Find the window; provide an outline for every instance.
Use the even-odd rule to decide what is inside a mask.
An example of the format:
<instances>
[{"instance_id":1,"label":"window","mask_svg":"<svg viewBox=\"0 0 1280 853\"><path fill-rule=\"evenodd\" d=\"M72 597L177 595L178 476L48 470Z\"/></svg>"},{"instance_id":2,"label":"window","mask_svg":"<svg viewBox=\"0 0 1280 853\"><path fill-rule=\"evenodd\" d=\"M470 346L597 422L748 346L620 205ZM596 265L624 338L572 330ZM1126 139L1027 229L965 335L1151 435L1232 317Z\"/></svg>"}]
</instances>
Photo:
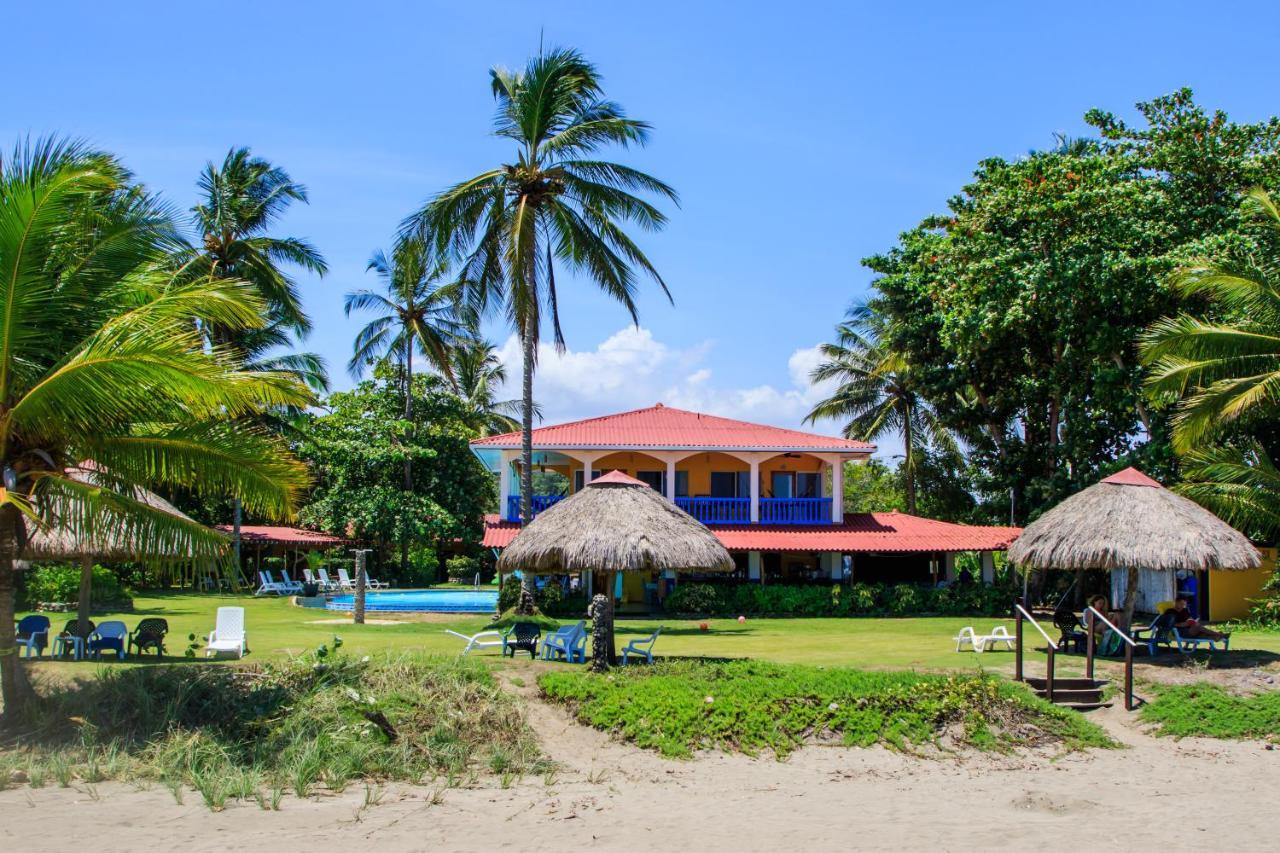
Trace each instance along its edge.
<instances>
[{"instance_id":1,"label":"window","mask_svg":"<svg viewBox=\"0 0 1280 853\"><path fill-rule=\"evenodd\" d=\"M584 472L581 468L574 472L573 484L575 493L581 491L584 486ZM600 477L602 473L599 469L593 469L592 474L593 479Z\"/></svg>"},{"instance_id":2,"label":"window","mask_svg":"<svg viewBox=\"0 0 1280 853\"><path fill-rule=\"evenodd\" d=\"M637 471L636 478L644 482L656 491L665 495L665 487L666 471Z\"/></svg>"},{"instance_id":3,"label":"window","mask_svg":"<svg viewBox=\"0 0 1280 853\"><path fill-rule=\"evenodd\" d=\"M727 498L731 497L746 498L750 496L750 473L745 471L741 472L713 472L711 474L711 496Z\"/></svg>"},{"instance_id":4,"label":"window","mask_svg":"<svg viewBox=\"0 0 1280 853\"><path fill-rule=\"evenodd\" d=\"M822 487L821 474L817 472L797 472L796 477L796 497L805 498L817 498L822 497Z\"/></svg>"},{"instance_id":5,"label":"window","mask_svg":"<svg viewBox=\"0 0 1280 853\"><path fill-rule=\"evenodd\" d=\"M675 492L677 497L689 497L689 471L676 471Z\"/></svg>"},{"instance_id":6,"label":"window","mask_svg":"<svg viewBox=\"0 0 1280 853\"><path fill-rule=\"evenodd\" d=\"M771 477L771 497L776 498L789 498L794 497L794 475L790 472L772 472Z\"/></svg>"}]
</instances>

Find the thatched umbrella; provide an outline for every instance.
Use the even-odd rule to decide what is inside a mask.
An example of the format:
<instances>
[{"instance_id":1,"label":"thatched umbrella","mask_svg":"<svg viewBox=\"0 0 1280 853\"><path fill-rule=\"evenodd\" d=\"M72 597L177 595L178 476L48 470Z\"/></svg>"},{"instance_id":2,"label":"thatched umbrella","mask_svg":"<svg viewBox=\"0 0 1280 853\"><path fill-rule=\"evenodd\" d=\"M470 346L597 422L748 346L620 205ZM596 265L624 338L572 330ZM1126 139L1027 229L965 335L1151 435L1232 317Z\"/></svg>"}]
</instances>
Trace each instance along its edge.
<instances>
[{"instance_id":1,"label":"thatched umbrella","mask_svg":"<svg viewBox=\"0 0 1280 853\"><path fill-rule=\"evenodd\" d=\"M593 667L598 669L614 662L612 593L617 572L691 571L726 572L734 570L733 559L710 530L646 484L615 470L591 481L584 489L543 511L517 534L498 560L499 572L519 570L535 574L575 574L581 572L604 572L606 594L595 594L592 604L593 628Z\"/></svg>"},{"instance_id":2,"label":"thatched umbrella","mask_svg":"<svg viewBox=\"0 0 1280 853\"><path fill-rule=\"evenodd\" d=\"M82 566L77 616L82 622L88 619L93 566L96 561L151 559L170 561L189 559L195 555L172 544L154 543L144 550L121 526L96 531L89 535L65 526L54 526L31 529L20 557L25 560L78 560ZM196 522L161 497L145 489L135 488L131 496L134 500L195 526ZM69 479L97 487L107 486L94 462L83 462L79 467L65 472Z\"/></svg>"},{"instance_id":3,"label":"thatched umbrella","mask_svg":"<svg viewBox=\"0 0 1280 853\"><path fill-rule=\"evenodd\" d=\"M1141 568L1159 571L1242 570L1260 567L1262 557L1245 536L1193 501L1167 490L1156 481L1131 466L1062 501L1026 528L1008 550L1009 560L1024 567L1044 569L1129 569L1124 608L1125 618L1131 620Z\"/></svg>"}]
</instances>

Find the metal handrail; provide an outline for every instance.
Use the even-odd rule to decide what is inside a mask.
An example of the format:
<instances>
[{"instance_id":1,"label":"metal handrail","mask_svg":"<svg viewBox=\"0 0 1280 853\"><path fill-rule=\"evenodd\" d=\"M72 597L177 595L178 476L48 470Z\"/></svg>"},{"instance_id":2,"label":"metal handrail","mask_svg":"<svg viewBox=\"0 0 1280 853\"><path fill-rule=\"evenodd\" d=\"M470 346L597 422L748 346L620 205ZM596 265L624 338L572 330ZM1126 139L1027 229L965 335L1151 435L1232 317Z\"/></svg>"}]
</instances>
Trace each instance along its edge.
<instances>
[{"instance_id":1,"label":"metal handrail","mask_svg":"<svg viewBox=\"0 0 1280 853\"><path fill-rule=\"evenodd\" d=\"M1130 646L1136 648L1138 644L1125 632L1116 626L1100 612L1095 608L1090 605L1085 608L1085 613L1091 612L1106 625L1110 628L1122 639Z\"/></svg>"},{"instance_id":2,"label":"metal handrail","mask_svg":"<svg viewBox=\"0 0 1280 853\"><path fill-rule=\"evenodd\" d=\"M1020 604L1015 604L1015 608L1022 613L1025 618L1030 621L1032 625L1036 628L1053 650L1057 651L1059 647L1044 630L1033 616Z\"/></svg>"}]
</instances>

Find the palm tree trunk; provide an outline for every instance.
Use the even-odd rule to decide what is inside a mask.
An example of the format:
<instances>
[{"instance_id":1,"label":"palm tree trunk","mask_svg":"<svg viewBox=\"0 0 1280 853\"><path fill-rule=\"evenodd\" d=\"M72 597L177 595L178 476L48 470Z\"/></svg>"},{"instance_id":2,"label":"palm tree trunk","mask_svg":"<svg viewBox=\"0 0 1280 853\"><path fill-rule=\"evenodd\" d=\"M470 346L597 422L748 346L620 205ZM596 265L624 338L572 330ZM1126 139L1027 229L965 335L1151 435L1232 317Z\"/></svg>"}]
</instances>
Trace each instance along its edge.
<instances>
[{"instance_id":1,"label":"palm tree trunk","mask_svg":"<svg viewBox=\"0 0 1280 853\"><path fill-rule=\"evenodd\" d=\"M405 356L404 393L404 420L409 423L412 419L412 387L413 365L412 355L413 351L412 340L407 339ZM400 578L408 578L409 544L407 532L402 532L400 546ZM412 465L410 456L406 453L403 474L403 490L410 493L413 489L412 472Z\"/></svg>"},{"instance_id":2,"label":"palm tree trunk","mask_svg":"<svg viewBox=\"0 0 1280 853\"><path fill-rule=\"evenodd\" d=\"M236 575L238 577L241 571L242 539L241 535L242 515L242 504L240 498L237 496L233 498L233 541L234 559ZM80 619L85 619L85 615L81 615Z\"/></svg>"},{"instance_id":3,"label":"palm tree trunk","mask_svg":"<svg viewBox=\"0 0 1280 853\"><path fill-rule=\"evenodd\" d=\"M913 427L911 421L912 412L908 409L903 420L905 484L907 513L916 514L916 488L914 440Z\"/></svg>"},{"instance_id":4,"label":"palm tree trunk","mask_svg":"<svg viewBox=\"0 0 1280 853\"><path fill-rule=\"evenodd\" d=\"M522 525L528 524L532 518L532 467L533 390L533 379L536 335L533 326L533 317L525 318L522 334L523 353L522 376L522 422L521 521ZM527 571L521 571L522 592L521 596L522 612L526 603L532 600L534 588L531 574Z\"/></svg>"},{"instance_id":5,"label":"palm tree trunk","mask_svg":"<svg viewBox=\"0 0 1280 853\"><path fill-rule=\"evenodd\" d=\"M94 558L89 555L81 555L81 571L77 615L80 625L86 625L90 617L92 576L94 564Z\"/></svg>"},{"instance_id":6,"label":"palm tree trunk","mask_svg":"<svg viewBox=\"0 0 1280 853\"><path fill-rule=\"evenodd\" d=\"M18 553L19 531L18 525L22 523L18 510L10 505L0 506L0 698L3 702L3 714L0 718L0 723L7 723L17 719L20 711L30 698L30 690L19 664L16 643L15 616L15 595L16 577L15 564Z\"/></svg>"},{"instance_id":7,"label":"palm tree trunk","mask_svg":"<svg viewBox=\"0 0 1280 853\"><path fill-rule=\"evenodd\" d=\"M1140 573L1138 567L1129 567L1127 574L1127 584L1123 607L1124 625L1118 626L1128 631L1128 626L1132 624L1132 618L1137 596Z\"/></svg>"}]
</instances>

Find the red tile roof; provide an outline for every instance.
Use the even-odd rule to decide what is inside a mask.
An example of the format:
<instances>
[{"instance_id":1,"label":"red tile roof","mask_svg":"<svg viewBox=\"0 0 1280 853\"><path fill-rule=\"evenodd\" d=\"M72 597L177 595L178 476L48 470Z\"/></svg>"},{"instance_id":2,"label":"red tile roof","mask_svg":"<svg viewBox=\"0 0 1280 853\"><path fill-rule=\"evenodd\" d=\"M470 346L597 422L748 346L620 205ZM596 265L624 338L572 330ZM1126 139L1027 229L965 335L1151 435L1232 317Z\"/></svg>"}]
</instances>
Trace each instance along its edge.
<instances>
[{"instance_id":1,"label":"red tile roof","mask_svg":"<svg viewBox=\"0 0 1280 853\"><path fill-rule=\"evenodd\" d=\"M871 452L876 449L873 444L741 421L668 407L660 403L652 407L535 429L532 436L535 448L591 449L598 448L722 449L743 450L761 449L787 451ZM475 440L471 446L479 448L519 448L520 433L516 432Z\"/></svg>"},{"instance_id":2,"label":"red tile roof","mask_svg":"<svg viewBox=\"0 0 1280 853\"><path fill-rule=\"evenodd\" d=\"M739 525L710 527L724 545L730 551L837 551L846 553L869 552L939 552L1005 550L1022 531L1017 527L961 525L894 512L845 515L844 523L836 525ZM519 525L491 515L486 517L483 545L490 548L505 548L520 530Z\"/></svg>"},{"instance_id":3,"label":"red tile roof","mask_svg":"<svg viewBox=\"0 0 1280 853\"><path fill-rule=\"evenodd\" d=\"M308 545L320 548L337 546L345 542L343 538L320 532L298 528L279 526L241 525L241 537L243 541L251 543L297 545L304 546ZM235 530L232 525L216 525L219 531L230 534Z\"/></svg>"},{"instance_id":4,"label":"red tile roof","mask_svg":"<svg viewBox=\"0 0 1280 853\"><path fill-rule=\"evenodd\" d=\"M1164 488L1160 483L1134 467L1129 467L1102 480L1101 482L1119 485Z\"/></svg>"}]
</instances>

